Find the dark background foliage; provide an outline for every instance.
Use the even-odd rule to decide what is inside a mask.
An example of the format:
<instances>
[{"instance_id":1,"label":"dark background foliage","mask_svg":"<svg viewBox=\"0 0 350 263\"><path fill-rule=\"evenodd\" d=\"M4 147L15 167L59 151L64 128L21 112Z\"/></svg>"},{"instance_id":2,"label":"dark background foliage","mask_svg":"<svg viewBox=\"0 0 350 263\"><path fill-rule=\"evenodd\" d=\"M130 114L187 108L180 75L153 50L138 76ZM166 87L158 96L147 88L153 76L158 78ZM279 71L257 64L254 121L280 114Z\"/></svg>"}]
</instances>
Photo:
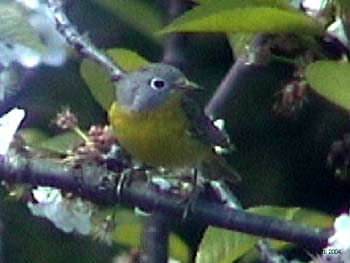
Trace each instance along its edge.
<instances>
[{"instance_id":1,"label":"dark background foliage","mask_svg":"<svg viewBox=\"0 0 350 263\"><path fill-rule=\"evenodd\" d=\"M278 63L254 67L244 79L226 111L227 128L233 142L237 145L237 150L228 156L229 161L242 174L243 182L234 190L245 207L262 204L309 207L332 213L340 213L348 207L349 189L349 182L335 179L333 170L326 167L326 159L332 142L339 139L349 128L348 115L344 112L311 93L301 111L291 117L280 116L271 111L276 99L275 94L290 77L292 70L290 66ZM3 223L2 243L5 262L19 263L23 262L85 262L105 262L115 254L118 249L93 242L90 239L62 233L45 220L31 216L24 203L5 201L6 193L2 188L1 216ZM52 135L58 132L51 123L55 115L63 106L68 106L76 113L83 128L88 128L90 124L107 123L106 114L93 99L79 73L80 59L73 54L71 59L61 68L52 68L43 66L28 73L20 93L2 108L8 108L15 104L26 108L29 112L24 126L44 129ZM162 45L134 29L130 24L124 22L91 1L71 1L67 12L81 32L86 31L99 48L123 47L136 51L151 61L160 61L162 53ZM200 35L191 35L185 51L188 63L187 76L206 88L199 99L204 106L234 60L230 47L224 36L212 34ZM183 227L178 227L190 243L194 244L200 233L193 238L193 232ZM165 14L165 10L162 1L145 1Z\"/></svg>"}]
</instances>

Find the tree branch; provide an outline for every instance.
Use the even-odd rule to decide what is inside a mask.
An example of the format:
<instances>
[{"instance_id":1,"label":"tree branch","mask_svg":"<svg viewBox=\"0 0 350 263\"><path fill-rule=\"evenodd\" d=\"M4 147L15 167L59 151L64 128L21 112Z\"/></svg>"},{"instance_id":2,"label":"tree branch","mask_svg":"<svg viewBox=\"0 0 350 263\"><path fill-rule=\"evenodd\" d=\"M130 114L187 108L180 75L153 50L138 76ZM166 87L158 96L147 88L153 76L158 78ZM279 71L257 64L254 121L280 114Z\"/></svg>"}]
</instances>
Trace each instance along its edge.
<instances>
[{"instance_id":1,"label":"tree branch","mask_svg":"<svg viewBox=\"0 0 350 263\"><path fill-rule=\"evenodd\" d=\"M168 243L169 233L167 221L167 216L158 212L154 212L148 219L144 228L143 245L140 261L142 263L164 263L168 262ZM170 64L184 71L188 64L184 51L187 41L187 35L179 33L168 35L164 43L162 63ZM168 11L168 22L172 22L176 18L181 15L187 10L191 8L192 4L188 1L180 0L168 0L166 3Z\"/></svg>"},{"instance_id":2,"label":"tree branch","mask_svg":"<svg viewBox=\"0 0 350 263\"><path fill-rule=\"evenodd\" d=\"M141 254L140 259L140 263L168 263L168 243L169 231L167 221L167 217L163 214L155 212L149 217L148 217L144 227L142 246Z\"/></svg>"},{"instance_id":3,"label":"tree branch","mask_svg":"<svg viewBox=\"0 0 350 263\"><path fill-rule=\"evenodd\" d=\"M28 183L34 185L49 186L58 188L64 191L71 192L95 203L105 205L113 205L120 203L129 206L138 207L146 212L151 212L163 213L180 221L186 208L179 196L174 193L161 191L155 187L139 180L132 180L120 188L118 183L120 175L99 166L85 164L79 167L53 160L38 158L21 153L10 153L0 161L0 179L11 183ZM254 214L243 210L231 209L210 199L205 195L201 195L193 205L188 219L205 223L209 225L256 235L293 242L309 247L324 247L327 243L329 232L291 222ZM61 1L57 0L46 0L56 22L58 31L64 36L68 44L74 48L80 55L96 62L110 72L112 79L118 79L124 74L105 54L101 52L86 38L80 35L64 13ZM234 91L250 66L246 65L246 57L240 57L230 70L206 108L207 115L218 115L226 108L227 104L235 95ZM181 67L182 52L184 36L173 34L167 42L164 55L163 62L174 64ZM182 0L172 0L174 16L180 10L176 3ZM255 42L259 45L261 39L257 38ZM163 226L158 231L164 231Z\"/></svg>"},{"instance_id":4,"label":"tree branch","mask_svg":"<svg viewBox=\"0 0 350 263\"><path fill-rule=\"evenodd\" d=\"M166 38L164 46L163 57L162 62L168 64L172 65L181 69L182 70L184 69L187 63L186 57L184 52L188 37L188 35L183 33L177 33L175 34L171 34ZM169 13L168 18L168 22L170 22L191 8L193 4L189 1L183 0L169 0L167 1Z\"/></svg>"},{"instance_id":5,"label":"tree branch","mask_svg":"<svg viewBox=\"0 0 350 263\"><path fill-rule=\"evenodd\" d=\"M87 37L80 34L72 24L69 19L66 15L63 9L63 5L62 1L58 0L46 0L47 5L52 14L52 15L55 20L57 29L66 40L66 41L82 58L86 58L91 60L97 63L109 72L112 80L117 80L124 74L122 70L104 53L95 47L93 43L91 43Z\"/></svg>"},{"instance_id":6,"label":"tree branch","mask_svg":"<svg viewBox=\"0 0 350 263\"><path fill-rule=\"evenodd\" d=\"M27 183L33 185L49 186L58 188L64 191L71 192L95 203L105 205L114 205L118 203L133 207L138 207L146 212L159 212L171 217L175 220L181 221L187 205L182 202L182 197L174 193L161 191L154 186L139 180L132 180L121 188L117 187L120 175L107 170L102 167L91 165L83 165L79 168L53 160L43 159L27 156L21 153L10 153L0 161L0 180L12 183ZM309 227L292 222L259 215L242 210L232 209L211 199L204 194L198 197L191 210L188 220L200 221L209 225L250 234L297 243L304 246L321 248L325 246L330 233L324 230Z\"/></svg>"},{"instance_id":7,"label":"tree branch","mask_svg":"<svg viewBox=\"0 0 350 263\"><path fill-rule=\"evenodd\" d=\"M205 109L205 113L210 116L217 117L221 117L225 114L225 109L230 108L226 106L228 106L236 96L236 91L240 86L243 79L247 78L247 75L251 73L257 66L252 63L248 63L248 59L245 53L238 58L227 73L225 77L222 81L214 94L210 100L207 104ZM251 43L249 49L253 50L253 52L259 52L259 48L263 43L265 38L262 34L258 34L255 38ZM258 56L260 54L255 54Z\"/></svg>"}]
</instances>

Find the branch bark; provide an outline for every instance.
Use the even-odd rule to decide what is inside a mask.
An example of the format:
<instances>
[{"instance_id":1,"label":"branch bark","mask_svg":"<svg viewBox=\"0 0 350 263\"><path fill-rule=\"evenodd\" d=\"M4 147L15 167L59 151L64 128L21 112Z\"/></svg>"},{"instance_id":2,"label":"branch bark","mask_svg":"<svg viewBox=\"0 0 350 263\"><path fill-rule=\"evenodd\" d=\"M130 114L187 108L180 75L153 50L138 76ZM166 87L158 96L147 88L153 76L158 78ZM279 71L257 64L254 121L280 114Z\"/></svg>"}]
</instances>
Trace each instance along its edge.
<instances>
[{"instance_id":1,"label":"branch bark","mask_svg":"<svg viewBox=\"0 0 350 263\"><path fill-rule=\"evenodd\" d=\"M90 165L84 165L78 168L68 164L63 164L50 160L37 158L18 153L6 155L0 162L0 180L15 183L28 183L34 185L49 186L58 188L64 191L71 192L95 203L105 205L113 205L120 203L129 206L136 206L145 211L161 213L180 221L186 208L179 196L170 192L164 192L144 182L134 180L120 189L118 185L119 175L98 166ZM280 220L250 213L243 210L231 209L210 199L206 195L201 195L192 207L188 220L200 221L209 225L242 232L296 243L308 247L324 247L330 234L326 231L297 224L293 222ZM56 22L58 31L64 36L68 44L74 48L80 55L96 62L111 73L111 79L118 79L124 74L105 54L101 52L86 38L80 35L68 19L63 10L62 3L58 0L46 0ZM235 95L235 90L250 68L245 57L240 57L235 63L206 107L206 113L216 117L221 114ZM181 68L184 60L183 47L186 36L182 35L173 35L166 41L163 62L172 64ZM171 0L172 5L170 9L174 17L183 12L184 5L177 5L182 0ZM260 45L261 38L257 36L252 45ZM159 230L164 233L163 225Z\"/></svg>"},{"instance_id":2,"label":"branch bark","mask_svg":"<svg viewBox=\"0 0 350 263\"><path fill-rule=\"evenodd\" d=\"M95 47L93 43L91 43L87 36L83 36L78 32L65 13L63 7L62 1L58 0L46 0L47 5L56 23L56 27L58 31L66 40L67 44L71 46L82 58L86 58L91 60L95 62L110 73L111 79L117 81L124 74L122 70L104 53Z\"/></svg>"},{"instance_id":3,"label":"branch bark","mask_svg":"<svg viewBox=\"0 0 350 263\"><path fill-rule=\"evenodd\" d=\"M165 41L163 53L163 57L162 62L168 64L172 65L182 70L187 66L187 60L184 51L187 43L188 35L183 33L178 33L174 34L168 35ZM169 11L168 22L172 21L186 11L190 9L193 5L190 1L182 0L168 0L167 2Z\"/></svg>"},{"instance_id":4,"label":"branch bark","mask_svg":"<svg viewBox=\"0 0 350 263\"><path fill-rule=\"evenodd\" d=\"M116 186L120 175L107 170L102 167L91 165L84 165L79 168L52 160L30 157L20 153L10 153L0 161L0 180L12 183L27 183L33 185L49 186L58 188L64 191L71 192L95 203L103 205L114 205L118 203L133 207L137 207L146 212L159 212L171 216L173 220L181 221L186 207L181 196L174 193L161 191L156 187L139 180L132 180L120 189ZM327 240L330 235L329 231L309 227L292 222L259 215L241 210L229 208L223 204L211 199L205 194L200 195L194 204L187 219L218 227L250 234L297 243L306 247L322 248L327 244Z\"/></svg>"},{"instance_id":5,"label":"branch bark","mask_svg":"<svg viewBox=\"0 0 350 263\"><path fill-rule=\"evenodd\" d=\"M236 93L235 91L239 88L242 81L244 79L256 68L256 65L249 63L247 59L246 54L244 54L237 58L235 62L227 73L225 77L222 81L212 97L205 107L205 112L206 114L215 118L219 117L223 117L225 113L225 109L230 107L226 107L236 98ZM264 37L262 34L258 34L253 40L250 45L250 49L258 52L259 48L264 41ZM256 55L259 56L259 54Z\"/></svg>"},{"instance_id":6,"label":"branch bark","mask_svg":"<svg viewBox=\"0 0 350 263\"><path fill-rule=\"evenodd\" d=\"M169 231L167 221L167 217L163 214L155 212L149 217L148 217L144 227L143 236L142 247L140 259L140 263L168 263L168 243Z\"/></svg>"}]
</instances>

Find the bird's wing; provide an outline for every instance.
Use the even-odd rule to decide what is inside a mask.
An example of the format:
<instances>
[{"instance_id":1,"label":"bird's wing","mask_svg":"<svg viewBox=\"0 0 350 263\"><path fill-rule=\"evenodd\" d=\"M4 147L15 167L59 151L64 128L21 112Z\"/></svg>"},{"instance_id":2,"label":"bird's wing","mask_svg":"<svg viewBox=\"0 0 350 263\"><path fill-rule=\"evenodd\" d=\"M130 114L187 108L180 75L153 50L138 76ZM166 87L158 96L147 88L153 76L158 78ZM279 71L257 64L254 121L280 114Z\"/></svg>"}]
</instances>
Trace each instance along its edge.
<instances>
[{"instance_id":1,"label":"bird's wing","mask_svg":"<svg viewBox=\"0 0 350 263\"><path fill-rule=\"evenodd\" d=\"M213 121L208 117L197 103L192 98L188 96L184 96L182 100L182 104L183 108L191 122L191 126L189 131L191 135L197 138L202 142L212 147L219 146L227 150L233 149L233 145L230 142L229 138L225 131L220 129L214 125Z\"/></svg>"}]
</instances>

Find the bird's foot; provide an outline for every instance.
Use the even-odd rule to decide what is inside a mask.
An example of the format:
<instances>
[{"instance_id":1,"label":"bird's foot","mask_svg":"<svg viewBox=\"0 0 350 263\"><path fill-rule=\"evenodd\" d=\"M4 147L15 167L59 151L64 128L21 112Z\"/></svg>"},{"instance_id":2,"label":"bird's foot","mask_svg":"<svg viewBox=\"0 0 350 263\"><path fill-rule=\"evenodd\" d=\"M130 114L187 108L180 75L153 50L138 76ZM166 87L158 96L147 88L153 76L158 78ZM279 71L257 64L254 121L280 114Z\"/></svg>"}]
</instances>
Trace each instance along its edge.
<instances>
[{"instance_id":1,"label":"bird's foot","mask_svg":"<svg viewBox=\"0 0 350 263\"><path fill-rule=\"evenodd\" d=\"M203 182L200 181L201 178L198 175L198 169L194 168L192 171L190 186L192 186L190 192L187 192L182 198L179 202L180 205L184 204L184 211L182 217L182 221L186 220L193 209L194 206L200 194L203 190Z\"/></svg>"},{"instance_id":2,"label":"bird's foot","mask_svg":"<svg viewBox=\"0 0 350 263\"><path fill-rule=\"evenodd\" d=\"M184 210L182 216L182 221L185 221L189 216L193 210L195 204L200 194L203 189L198 187L197 187L193 189L190 194L189 194L183 198L177 203L180 205L184 205Z\"/></svg>"}]
</instances>

